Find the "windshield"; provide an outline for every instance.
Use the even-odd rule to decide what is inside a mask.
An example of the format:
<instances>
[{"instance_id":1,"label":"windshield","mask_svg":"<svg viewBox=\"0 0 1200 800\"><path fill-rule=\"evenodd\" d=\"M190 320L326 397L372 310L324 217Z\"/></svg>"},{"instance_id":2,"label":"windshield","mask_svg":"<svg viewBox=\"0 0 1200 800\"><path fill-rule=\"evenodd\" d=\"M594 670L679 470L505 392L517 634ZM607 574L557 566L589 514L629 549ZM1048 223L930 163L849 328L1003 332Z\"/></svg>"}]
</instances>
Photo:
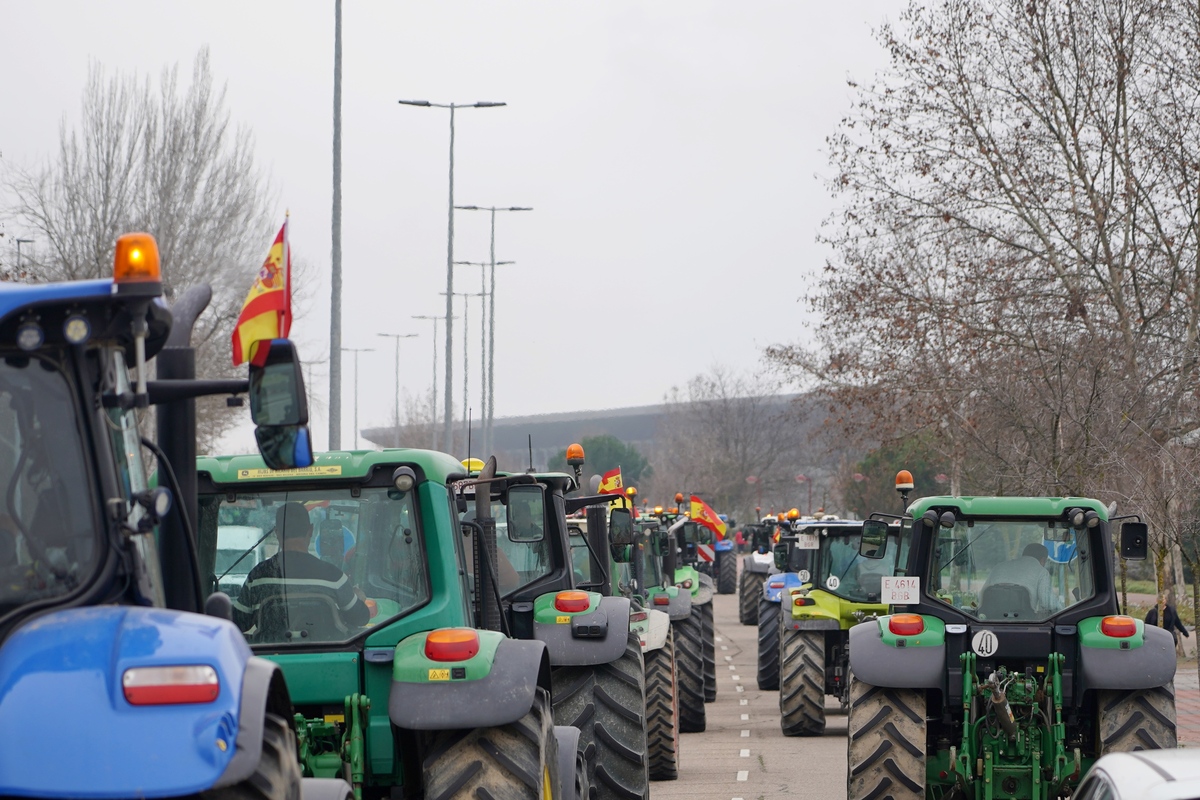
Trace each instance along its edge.
<instances>
[{"instance_id":1,"label":"windshield","mask_svg":"<svg viewBox=\"0 0 1200 800\"><path fill-rule=\"evenodd\" d=\"M0 612L31 602L66 595L81 585L98 566L100 548L94 513L93 486L85 459L84 439L70 385L58 365L46 359L10 355L0 362L0 571Z\"/></svg>"},{"instance_id":2,"label":"windshield","mask_svg":"<svg viewBox=\"0 0 1200 800\"><path fill-rule=\"evenodd\" d=\"M866 603L880 603L882 578L894 574L897 556L900 549L896 535L889 535L886 553L880 559L870 559L859 555L860 526L819 528L819 570L814 588L823 589L851 602ZM812 529L806 529L805 533L813 533Z\"/></svg>"},{"instance_id":3,"label":"windshield","mask_svg":"<svg viewBox=\"0 0 1200 800\"><path fill-rule=\"evenodd\" d=\"M501 498L492 500L490 513L496 524L496 529L499 584L502 595L506 596L550 573L553 568L549 537L546 533L547 529L544 504L539 497L538 502L531 502L529 497L521 497L513 515L522 528L512 532L519 540L514 542L509 534L507 500L508 494ZM468 495L468 510L462 519L470 521L476 519L474 495ZM540 539L536 541L529 540L540 534Z\"/></svg>"},{"instance_id":4,"label":"windshield","mask_svg":"<svg viewBox=\"0 0 1200 800\"><path fill-rule=\"evenodd\" d=\"M662 557L656 554L653 539L659 533L651 531L645 531L637 537L633 555L636 560L636 575L639 582L638 590L643 593L650 588L664 586L664 580L662 566Z\"/></svg>"},{"instance_id":5,"label":"windshield","mask_svg":"<svg viewBox=\"0 0 1200 800\"><path fill-rule=\"evenodd\" d=\"M1076 531L1056 520L959 520L953 529L939 529L928 582L927 593L975 618L990 621L1043 621L1059 611L1089 598L1095 593L1089 561L1089 536L1076 537Z\"/></svg>"},{"instance_id":6,"label":"windshield","mask_svg":"<svg viewBox=\"0 0 1200 800\"><path fill-rule=\"evenodd\" d=\"M345 640L425 604L430 595L426 560L412 493L387 488L344 489L209 495L200 498L201 565L209 577L209 589L226 592L234 600L234 618L252 643L307 643Z\"/></svg>"}]
</instances>

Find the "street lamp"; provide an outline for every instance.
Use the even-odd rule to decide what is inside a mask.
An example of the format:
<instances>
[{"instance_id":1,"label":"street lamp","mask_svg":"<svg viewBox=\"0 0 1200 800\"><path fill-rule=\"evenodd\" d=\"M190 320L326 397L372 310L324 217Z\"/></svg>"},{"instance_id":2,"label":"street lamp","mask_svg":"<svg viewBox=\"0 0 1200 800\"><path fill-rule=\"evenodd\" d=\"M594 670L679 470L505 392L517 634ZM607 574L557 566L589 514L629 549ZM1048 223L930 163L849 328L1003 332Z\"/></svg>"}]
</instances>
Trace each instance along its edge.
<instances>
[{"instance_id":1,"label":"street lamp","mask_svg":"<svg viewBox=\"0 0 1200 800\"><path fill-rule=\"evenodd\" d=\"M425 100L399 100L398 104L421 107L449 108L450 114L449 164L448 241L446 299L446 321L445 412L444 433L448 451L452 451L452 366L453 274L454 207L454 144L455 136L454 117L456 108L486 108L506 106L505 102L482 101L470 104L445 104L435 103Z\"/></svg>"},{"instance_id":2,"label":"street lamp","mask_svg":"<svg viewBox=\"0 0 1200 800\"><path fill-rule=\"evenodd\" d=\"M468 414L469 392L469 344L468 340L469 332L469 298L474 297L481 297L481 310L483 293L455 292L453 295L464 298L463 353L463 396L464 400L462 409L464 426L464 438L463 443L466 447L469 438L470 430L470 419Z\"/></svg>"},{"instance_id":3,"label":"street lamp","mask_svg":"<svg viewBox=\"0 0 1200 800\"><path fill-rule=\"evenodd\" d=\"M400 340L407 338L415 338L419 334L408 334L404 335L385 333L378 333L377 336L395 339L395 345L395 417L394 421L397 439L397 447L399 447L400 431L400 362L399 358L400 346Z\"/></svg>"},{"instance_id":4,"label":"street lamp","mask_svg":"<svg viewBox=\"0 0 1200 800\"><path fill-rule=\"evenodd\" d=\"M354 352L354 385L355 393L354 406L355 450L359 449L358 398L358 390L359 386L358 373L358 354L362 352L373 352L374 348L350 348L342 347L341 352Z\"/></svg>"},{"instance_id":5,"label":"street lamp","mask_svg":"<svg viewBox=\"0 0 1200 800\"><path fill-rule=\"evenodd\" d=\"M481 343L481 382L480 386L481 396L481 429L484 434L484 454L490 453L486 446L487 442L486 428L488 403L487 386L488 355L487 344L487 336L489 327L486 323L487 313L486 307L481 302L481 323L480 327ZM482 268L516 264L515 261L485 262L455 261L456 265L478 266ZM487 298L491 295L487 288L487 274L486 269L481 269L481 289L480 296Z\"/></svg>"},{"instance_id":6,"label":"street lamp","mask_svg":"<svg viewBox=\"0 0 1200 800\"><path fill-rule=\"evenodd\" d=\"M433 351L431 411L430 421L432 442L431 449L438 450L437 404L437 378L436 374L437 364L437 324L444 318L439 315L412 315L413 319L433 321Z\"/></svg>"},{"instance_id":7,"label":"street lamp","mask_svg":"<svg viewBox=\"0 0 1200 800\"><path fill-rule=\"evenodd\" d=\"M491 283L488 315L489 319L489 340L487 356L488 383L485 413L484 444L486 452L490 453L494 445L493 438L494 408L494 345L495 271L495 216L497 211L506 212L533 211L533 207L501 207L459 206L463 210L474 210L489 211L491 216L490 261L492 266L490 279Z\"/></svg>"}]
</instances>

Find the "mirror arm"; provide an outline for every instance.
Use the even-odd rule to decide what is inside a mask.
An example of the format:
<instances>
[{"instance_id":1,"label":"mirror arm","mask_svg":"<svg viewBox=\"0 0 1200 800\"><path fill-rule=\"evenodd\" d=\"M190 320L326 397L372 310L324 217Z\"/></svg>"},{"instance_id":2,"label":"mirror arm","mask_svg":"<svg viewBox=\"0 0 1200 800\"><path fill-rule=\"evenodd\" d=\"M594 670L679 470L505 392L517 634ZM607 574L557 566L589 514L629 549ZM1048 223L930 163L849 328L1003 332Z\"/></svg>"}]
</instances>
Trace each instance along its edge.
<instances>
[{"instance_id":1,"label":"mirror arm","mask_svg":"<svg viewBox=\"0 0 1200 800\"><path fill-rule=\"evenodd\" d=\"M1128 514L1119 516L1112 517L1107 520L1110 525L1113 523L1120 521L1136 520L1138 522L1143 522L1139 514Z\"/></svg>"},{"instance_id":2,"label":"mirror arm","mask_svg":"<svg viewBox=\"0 0 1200 800\"><path fill-rule=\"evenodd\" d=\"M161 379L146 382L150 405L222 394L234 395L245 394L249 391L249 381L245 379L227 379L223 380L211 379Z\"/></svg>"},{"instance_id":3,"label":"mirror arm","mask_svg":"<svg viewBox=\"0 0 1200 800\"><path fill-rule=\"evenodd\" d=\"M566 513L570 514L589 506L596 505L624 498L624 495L610 494L602 494L598 495L594 495L570 498L565 498L566 504Z\"/></svg>"},{"instance_id":4,"label":"mirror arm","mask_svg":"<svg viewBox=\"0 0 1200 800\"><path fill-rule=\"evenodd\" d=\"M883 512L872 512L868 517L868 519L884 519L903 520L913 518L909 515L896 515Z\"/></svg>"}]
</instances>

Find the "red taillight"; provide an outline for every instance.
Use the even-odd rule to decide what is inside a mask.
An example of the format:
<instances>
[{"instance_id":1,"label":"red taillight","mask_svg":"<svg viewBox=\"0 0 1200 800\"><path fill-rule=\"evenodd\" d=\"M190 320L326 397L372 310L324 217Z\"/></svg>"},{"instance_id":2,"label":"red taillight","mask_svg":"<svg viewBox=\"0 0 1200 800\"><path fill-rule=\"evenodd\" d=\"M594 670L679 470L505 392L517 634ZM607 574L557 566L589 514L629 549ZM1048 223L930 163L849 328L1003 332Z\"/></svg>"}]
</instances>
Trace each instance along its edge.
<instances>
[{"instance_id":1,"label":"red taillight","mask_svg":"<svg viewBox=\"0 0 1200 800\"><path fill-rule=\"evenodd\" d=\"M1111 637L1120 638L1126 638L1132 636L1136 633L1136 622L1132 617L1120 615L1114 616L1107 616L1102 619L1100 626L1101 632Z\"/></svg>"},{"instance_id":2,"label":"red taillight","mask_svg":"<svg viewBox=\"0 0 1200 800\"><path fill-rule=\"evenodd\" d=\"M793 605L796 607L800 607L810 605L815 605L815 601L810 598L801 596L798 596L793 598Z\"/></svg>"},{"instance_id":3,"label":"red taillight","mask_svg":"<svg viewBox=\"0 0 1200 800\"><path fill-rule=\"evenodd\" d=\"M433 631L427 635L425 646L425 656L431 660L442 662L464 661L473 657L479 652L479 637L476 631L468 629L454 628Z\"/></svg>"},{"instance_id":4,"label":"red taillight","mask_svg":"<svg viewBox=\"0 0 1200 800\"><path fill-rule=\"evenodd\" d=\"M648 618L648 614L644 611L638 612L632 612L629 618L631 622L639 622L644 621Z\"/></svg>"},{"instance_id":5,"label":"red taillight","mask_svg":"<svg viewBox=\"0 0 1200 800\"><path fill-rule=\"evenodd\" d=\"M665 595L656 595L653 600L654 605L666 606L670 604L670 600L669 596Z\"/></svg>"},{"instance_id":6,"label":"red taillight","mask_svg":"<svg viewBox=\"0 0 1200 800\"><path fill-rule=\"evenodd\" d=\"M587 592L579 591L564 591L557 594L554 601L554 606L558 611L566 613L572 613L586 611L590 605L590 601Z\"/></svg>"},{"instance_id":7,"label":"red taillight","mask_svg":"<svg viewBox=\"0 0 1200 800\"><path fill-rule=\"evenodd\" d=\"M894 634L900 636L907 636L918 635L924 631L924 623L923 619L920 615L912 614L898 614L892 616L889 620L889 630Z\"/></svg>"},{"instance_id":8,"label":"red taillight","mask_svg":"<svg viewBox=\"0 0 1200 800\"><path fill-rule=\"evenodd\" d=\"M145 667L127 669L121 677L125 699L132 705L156 705L206 703L214 701L218 696L220 687L216 671L210 666L189 665L183 666Z\"/></svg>"},{"instance_id":9,"label":"red taillight","mask_svg":"<svg viewBox=\"0 0 1200 800\"><path fill-rule=\"evenodd\" d=\"M776 589L783 588L786 582L783 581L772 581L767 585L772 589Z\"/></svg>"}]
</instances>

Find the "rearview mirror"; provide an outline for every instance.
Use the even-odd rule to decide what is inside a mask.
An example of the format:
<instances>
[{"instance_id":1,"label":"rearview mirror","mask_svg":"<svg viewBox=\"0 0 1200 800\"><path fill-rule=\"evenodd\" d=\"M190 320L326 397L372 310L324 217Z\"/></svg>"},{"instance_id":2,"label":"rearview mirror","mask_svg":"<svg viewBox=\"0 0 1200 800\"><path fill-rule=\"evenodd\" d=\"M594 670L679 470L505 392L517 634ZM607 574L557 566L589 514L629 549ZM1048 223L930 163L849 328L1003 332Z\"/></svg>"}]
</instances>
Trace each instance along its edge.
<instances>
[{"instance_id":1,"label":"rearview mirror","mask_svg":"<svg viewBox=\"0 0 1200 800\"><path fill-rule=\"evenodd\" d=\"M263 426L255 428L255 435L259 451L267 467L273 470L282 470L308 467L313 464L311 441L307 427L303 425L279 425L277 426Z\"/></svg>"},{"instance_id":2,"label":"rearview mirror","mask_svg":"<svg viewBox=\"0 0 1200 800\"><path fill-rule=\"evenodd\" d=\"M780 543L775 545L773 549L774 563L776 568L781 571L786 571L788 562L789 550L790 549L788 543Z\"/></svg>"},{"instance_id":3,"label":"rearview mirror","mask_svg":"<svg viewBox=\"0 0 1200 800\"><path fill-rule=\"evenodd\" d=\"M306 393L298 354L292 342L286 338L257 342L249 368L249 387L248 391L252 421L259 426L296 426L308 424Z\"/></svg>"},{"instance_id":4,"label":"rearview mirror","mask_svg":"<svg viewBox=\"0 0 1200 800\"><path fill-rule=\"evenodd\" d=\"M881 520L865 520L863 524L860 538L859 553L862 557L870 559L881 559L886 553L888 537L888 524Z\"/></svg>"},{"instance_id":5,"label":"rearview mirror","mask_svg":"<svg viewBox=\"0 0 1200 800\"><path fill-rule=\"evenodd\" d=\"M507 535L510 541L521 543L532 543L542 541L545 537L545 523L544 494L541 485L513 485L508 492L506 513Z\"/></svg>"},{"instance_id":6,"label":"rearview mirror","mask_svg":"<svg viewBox=\"0 0 1200 800\"><path fill-rule=\"evenodd\" d=\"M634 536L631 512L625 508L615 508L610 512L609 521L609 527L610 543L615 546L632 545Z\"/></svg>"},{"instance_id":7,"label":"rearview mirror","mask_svg":"<svg viewBox=\"0 0 1200 800\"><path fill-rule=\"evenodd\" d=\"M1143 560L1147 559L1148 543L1148 525L1143 522L1130 522L1122 523L1120 539L1121 557L1127 560Z\"/></svg>"}]
</instances>

